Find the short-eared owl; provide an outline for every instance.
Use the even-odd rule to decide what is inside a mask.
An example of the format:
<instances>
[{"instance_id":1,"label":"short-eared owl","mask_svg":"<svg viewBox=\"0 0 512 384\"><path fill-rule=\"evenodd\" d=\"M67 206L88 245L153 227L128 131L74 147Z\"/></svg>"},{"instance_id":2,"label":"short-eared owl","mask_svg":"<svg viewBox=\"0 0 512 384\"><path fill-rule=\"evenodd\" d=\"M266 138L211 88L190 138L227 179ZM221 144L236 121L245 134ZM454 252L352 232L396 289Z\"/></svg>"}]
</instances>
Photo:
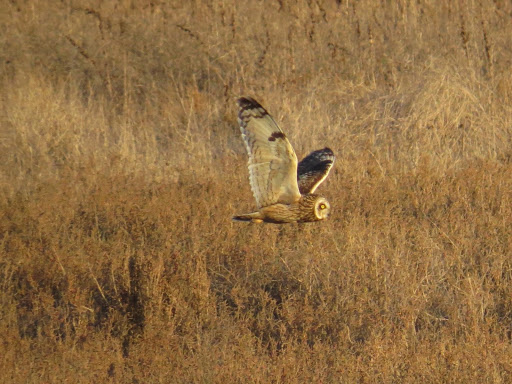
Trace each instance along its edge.
<instances>
[{"instance_id":1,"label":"short-eared owl","mask_svg":"<svg viewBox=\"0 0 512 384\"><path fill-rule=\"evenodd\" d=\"M238 119L243 138L249 155L249 160L248 164L251 188L257 203L258 211L232 217L237 221L267 222L274 223L309 222L322 220L328 217L330 210L330 203L323 197L313 193L326 178L334 162L335 157L331 149L326 148L312 152L299 163L296 155L286 136L266 110L257 102L248 96L237 100L239 108Z\"/></svg>"}]
</instances>

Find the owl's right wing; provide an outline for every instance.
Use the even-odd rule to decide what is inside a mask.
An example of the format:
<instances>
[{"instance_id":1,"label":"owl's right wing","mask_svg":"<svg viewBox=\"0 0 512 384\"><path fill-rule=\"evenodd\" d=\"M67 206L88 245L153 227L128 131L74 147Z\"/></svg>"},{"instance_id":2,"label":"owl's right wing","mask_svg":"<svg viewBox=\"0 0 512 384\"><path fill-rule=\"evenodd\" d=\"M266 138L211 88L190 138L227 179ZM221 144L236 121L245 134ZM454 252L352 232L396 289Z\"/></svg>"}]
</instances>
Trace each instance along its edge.
<instances>
[{"instance_id":1,"label":"owl's right wing","mask_svg":"<svg viewBox=\"0 0 512 384\"><path fill-rule=\"evenodd\" d=\"M249 156L248 164L251 188L259 208L277 203L290 204L300 199L300 194L297 182L297 157L291 145L285 135L273 119L261 105L250 97L244 97L237 100L239 108L238 119L241 131Z\"/></svg>"},{"instance_id":2,"label":"owl's right wing","mask_svg":"<svg viewBox=\"0 0 512 384\"><path fill-rule=\"evenodd\" d=\"M299 189L301 194L314 193L318 186L324 181L333 165L336 157L330 148L326 148L314 151L299 162L297 176Z\"/></svg>"}]
</instances>

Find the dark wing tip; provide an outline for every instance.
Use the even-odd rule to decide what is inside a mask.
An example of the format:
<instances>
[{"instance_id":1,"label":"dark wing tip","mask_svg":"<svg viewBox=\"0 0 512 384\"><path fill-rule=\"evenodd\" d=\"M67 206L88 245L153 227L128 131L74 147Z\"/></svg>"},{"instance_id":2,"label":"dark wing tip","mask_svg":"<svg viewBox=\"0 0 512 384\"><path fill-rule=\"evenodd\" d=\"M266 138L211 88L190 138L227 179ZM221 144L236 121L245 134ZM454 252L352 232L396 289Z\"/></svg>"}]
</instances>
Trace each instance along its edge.
<instances>
[{"instance_id":1,"label":"dark wing tip","mask_svg":"<svg viewBox=\"0 0 512 384\"><path fill-rule=\"evenodd\" d=\"M335 156L333 152L330 148L326 147L326 148L318 150L312 152L301 161L298 163L297 175L298 183L301 194L309 193L313 193L327 176L335 160Z\"/></svg>"},{"instance_id":2,"label":"dark wing tip","mask_svg":"<svg viewBox=\"0 0 512 384\"><path fill-rule=\"evenodd\" d=\"M248 122L252 118L262 118L269 114L257 101L250 97L243 97L236 100L239 107L238 117L239 123L242 126Z\"/></svg>"},{"instance_id":3,"label":"dark wing tip","mask_svg":"<svg viewBox=\"0 0 512 384\"><path fill-rule=\"evenodd\" d=\"M238 99L237 98L237 103L240 108L240 109L259 108L263 108L256 100L251 97L242 97Z\"/></svg>"},{"instance_id":4,"label":"dark wing tip","mask_svg":"<svg viewBox=\"0 0 512 384\"><path fill-rule=\"evenodd\" d=\"M334 153L329 147L326 147L322 149L318 151L321 152L322 152L326 155L329 155L334 157Z\"/></svg>"},{"instance_id":5,"label":"dark wing tip","mask_svg":"<svg viewBox=\"0 0 512 384\"><path fill-rule=\"evenodd\" d=\"M329 147L325 147L325 148L313 151L313 152L309 154L316 157L327 158L333 158L335 157L334 153Z\"/></svg>"},{"instance_id":6,"label":"dark wing tip","mask_svg":"<svg viewBox=\"0 0 512 384\"><path fill-rule=\"evenodd\" d=\"M335 160L335 156L333 152L330 148L326 147L325 148L318 150L312 152L299 162L298 166L304 170L311 169L320 164L324 163L328 163L332 164Z\"/></svg>"}]
</instances>

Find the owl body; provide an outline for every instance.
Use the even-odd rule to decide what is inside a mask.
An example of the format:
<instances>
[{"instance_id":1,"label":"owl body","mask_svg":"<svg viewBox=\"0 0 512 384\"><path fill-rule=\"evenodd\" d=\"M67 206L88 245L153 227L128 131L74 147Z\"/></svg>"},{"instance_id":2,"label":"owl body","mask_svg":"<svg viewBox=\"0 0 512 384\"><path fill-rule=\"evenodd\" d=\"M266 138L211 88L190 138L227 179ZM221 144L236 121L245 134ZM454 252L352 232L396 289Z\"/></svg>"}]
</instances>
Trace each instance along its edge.
<instances>
[{"instance_id":1,"label":"owl body","mask_svg":"<svg viewBox=\"0 0 512 384\"><path fill-rule=\"evenodd\" d=\"M300 197L299 201L289 204L278 203L270 205L266 207L262 207L259 211L243 215L236 216L232 219L236 221L266 222L278 224L282 223L305 222L310 222L322 220L328 217L330 210L330 204L324 197L314 194L307 194Z\"/></svg>"},{"instance_id":2,"label":"owl body","mask_svg":"<svg viewBox=\"0 0 512 384\"><path fill-rule=\"evenodd\" d=\"M239 110L238 119L241 131L249 157L248 165L251 188L259 211L232 217L236 221L265 222L276 223L311 222L327 219L330 211L330 204L325 198L313 193L316 189L326 178L335 160L333 152L328 148L315 151L310 154L299 163L292 147L286 136L266 110L252 98L247 97L238 99Z\"/></svg>"}]
</instances>

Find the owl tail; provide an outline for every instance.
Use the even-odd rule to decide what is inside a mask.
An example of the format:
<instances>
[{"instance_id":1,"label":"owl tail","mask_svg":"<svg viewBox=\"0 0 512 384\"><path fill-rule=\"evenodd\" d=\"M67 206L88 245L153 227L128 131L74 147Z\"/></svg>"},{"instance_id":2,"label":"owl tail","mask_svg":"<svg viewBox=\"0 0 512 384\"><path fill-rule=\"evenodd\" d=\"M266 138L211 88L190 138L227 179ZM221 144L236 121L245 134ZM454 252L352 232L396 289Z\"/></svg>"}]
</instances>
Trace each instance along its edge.
<instances>
[{"instance_id":1,"label":"owl tail","mask_svg":"<svg viewBox=\"0 0 512 384\"><path fill-rule=\"evenodd\" d=\"M233 216L232 220L235 221L249 222L260 223L263 221L262 215L258 212L254 212L252 213L245 214L234 216Z\"/></svg>"}]
</instances>

